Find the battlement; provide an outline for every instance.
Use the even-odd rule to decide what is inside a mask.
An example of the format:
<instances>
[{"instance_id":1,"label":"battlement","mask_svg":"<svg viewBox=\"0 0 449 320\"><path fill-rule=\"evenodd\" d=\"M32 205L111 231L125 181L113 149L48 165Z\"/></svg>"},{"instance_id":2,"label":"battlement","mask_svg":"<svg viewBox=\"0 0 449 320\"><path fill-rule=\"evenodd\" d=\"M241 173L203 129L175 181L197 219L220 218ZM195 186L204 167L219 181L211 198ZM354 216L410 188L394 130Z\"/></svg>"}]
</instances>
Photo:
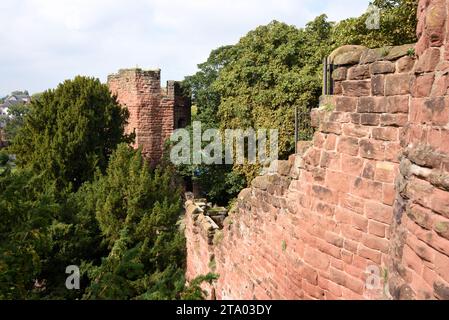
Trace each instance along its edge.
<instances>
[{"instance_id":1,"label":"battlement","mask_svg":"<svg viewBox=\"0 0 449 320\"><path fill-rule=\"evenodd\" d=\"M152 69L146 70L138 68L131 68L129 69L121 69L117 72L108 76L108 85L112 94L117 96L118 101L122 106L127 108L130 114L128 124L125 129L126 133L135 133L136 137L134 147L142 147L142 153L152 166L157 165L161 158L163 153L163 146L174 130L178 128L184 127L190 123L190 110L191 104L190 97L183 96L181 89L180 83L176 81L168 81L166 89L161 87L161 69Z\"/></svg>"},{"instance_id":2,"label":"battlement","mask_svg":"<svg viewBox=\"0 0 449 320\"><path fill-rule=\"evenodd\" d=\"M126 68L122 69L118 69L120 70L116 73L111 74L108 76L108 80L111 78L120 78L127 75L141 75L156 79L160 79L161 69L157 68L155 69L151 69L131 68Z\"/></svg>"}]
</instances>

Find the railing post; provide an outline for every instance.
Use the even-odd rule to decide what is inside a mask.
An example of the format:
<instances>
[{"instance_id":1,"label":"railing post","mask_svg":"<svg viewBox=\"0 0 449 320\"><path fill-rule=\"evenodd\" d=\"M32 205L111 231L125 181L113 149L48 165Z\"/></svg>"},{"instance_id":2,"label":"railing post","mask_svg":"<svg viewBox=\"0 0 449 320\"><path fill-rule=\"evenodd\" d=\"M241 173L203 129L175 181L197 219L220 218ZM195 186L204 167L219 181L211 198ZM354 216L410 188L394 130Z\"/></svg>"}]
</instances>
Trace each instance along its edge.
<instances>
[{"instance_id":1,"label":"railing post","mask_svg":"<svg viewBox=\"0 0 449 320\"><path fill-rule=\"evenodd\" d=\"M334 91L334 83L332 77L333 69L334 65L328 61L329 76L328 75L329 81L329 95L333 95Z\"/></svg>"},{"instance_id":2,"label":"railing post","mask_svg":"<svg viewBox=\"0 0 449 320\"><path fill-rule=\"evenodd\" d=\"M326 56L323 60L323 95L327 95L328 93L328 64L327 66L328 60Z\"/></svg>"},{"instance_id":3,"label":"railing post","mask_svg":"<svg viewBox=\"0 0 449 320\"><path fill-rule=\"evenodd\" d=\"M299 128L298 119L298 106L295 106L295 154L299 153L298 152L297 148L298 142L298 126Z\"/></svg>"}]
</instances>

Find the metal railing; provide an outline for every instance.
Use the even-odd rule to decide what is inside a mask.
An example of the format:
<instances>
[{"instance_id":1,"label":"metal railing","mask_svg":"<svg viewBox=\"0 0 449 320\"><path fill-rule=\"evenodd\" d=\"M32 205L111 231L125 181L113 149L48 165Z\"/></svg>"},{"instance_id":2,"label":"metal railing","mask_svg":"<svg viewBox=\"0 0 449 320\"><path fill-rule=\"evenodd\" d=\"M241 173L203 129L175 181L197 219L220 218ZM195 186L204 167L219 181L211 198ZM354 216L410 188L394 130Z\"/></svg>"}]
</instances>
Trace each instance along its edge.
<instances>
[{"instance_id":1,"label":"metal railing","mask_svg":"<svg viewBox=\"0 0 449 320\"><path fill-rule=\"evenodd\" d=\"M311 125L311 116L310 114L311 110L305 107L301 107L295 106L295 153L297 153L297 147L298 141L311 140L313 136L314 129ZM334 65L330 61L330 57L323 58L323 95L332 95L334 92L334 82L332 78L332 74L334 70Z\"/></svg>"},{"instance_id":2,"label":"metal railing","mask_svg":"<svg viewBox=\"0 0 449 320\"><path fill-rule=\"evenodd\" d=\"M311 124L311 110L305 107L299 108L297 105L295 108L295 153L298 153L297 146L299 141L311 140L313 136L314 130Z\"/></svg>"},{"instance_id":3,"label":"metal railing","mask_svg":"<svg viewBox=\"0 0 449 320\"><path fill-rule=\"evenodd\" d=\"M323 59L323 95L332 95L334 91L334 82L332 78L332 73L334 69L334 65L331 63L329 57L327 57Z\"/></svg>"}]
</instances>

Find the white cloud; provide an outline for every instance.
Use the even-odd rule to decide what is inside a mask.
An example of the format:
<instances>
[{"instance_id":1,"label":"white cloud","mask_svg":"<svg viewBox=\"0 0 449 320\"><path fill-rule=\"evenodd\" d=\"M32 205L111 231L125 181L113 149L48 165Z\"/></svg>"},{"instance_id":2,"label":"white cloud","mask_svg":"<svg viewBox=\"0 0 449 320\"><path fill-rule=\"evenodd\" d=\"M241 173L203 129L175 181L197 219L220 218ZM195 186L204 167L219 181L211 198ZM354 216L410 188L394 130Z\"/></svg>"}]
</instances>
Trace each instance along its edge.
<instances>
[{"instance_id":1,"label":"white cloud","mask_svg":"<svg viewBox=\"0 0 449 320\"><path fill-rule=\"evenodd\" d=\"M295 0L129 0L1 0L0 5L0 42L2 46L0 53L0 95L16 89L26 89L35 92L54 87L63 80L79 74L95 76L105 80L107 75L120 68L138 66L145 68L161 67L163 79L180 79L196 71L196 65L206 59L210 51L222 45L236 43L239 38L258 25L265 24L274 19L301 27L321 13L327 13L331 20L339 20L351 16L357 16L365 10L369 1L351 0L332 1Z\"/></svg>"}]
</instances>

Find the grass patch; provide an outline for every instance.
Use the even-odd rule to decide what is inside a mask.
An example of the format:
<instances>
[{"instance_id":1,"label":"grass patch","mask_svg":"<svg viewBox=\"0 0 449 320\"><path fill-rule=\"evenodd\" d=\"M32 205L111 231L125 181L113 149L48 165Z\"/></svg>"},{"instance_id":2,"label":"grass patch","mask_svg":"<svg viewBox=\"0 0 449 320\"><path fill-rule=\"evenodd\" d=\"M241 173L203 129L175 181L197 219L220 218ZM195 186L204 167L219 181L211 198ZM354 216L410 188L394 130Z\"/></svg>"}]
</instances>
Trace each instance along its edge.
<instances>
[{"instance_id":1,"label":"grass patch","mask_svg":"<svg viewBox=\"0 0 449 320\"><path fill-rule=\"evenodd\" d=\"M219 230L217 230L214 235L213 242L214 245L219 245L222 241L224 237L223 231Z\"/></svg>"},{"instance_id":2,"label":"grass patch","mask_svg":"<svg viewBox=\"0 0 449 320\"><path fill-rule=\"evenodd\" d=\"M215 272L216 268L216 263L215 258L216 257L212 258L208 265L208 266L212 272Z\"/></svg>"}]
</instances>

